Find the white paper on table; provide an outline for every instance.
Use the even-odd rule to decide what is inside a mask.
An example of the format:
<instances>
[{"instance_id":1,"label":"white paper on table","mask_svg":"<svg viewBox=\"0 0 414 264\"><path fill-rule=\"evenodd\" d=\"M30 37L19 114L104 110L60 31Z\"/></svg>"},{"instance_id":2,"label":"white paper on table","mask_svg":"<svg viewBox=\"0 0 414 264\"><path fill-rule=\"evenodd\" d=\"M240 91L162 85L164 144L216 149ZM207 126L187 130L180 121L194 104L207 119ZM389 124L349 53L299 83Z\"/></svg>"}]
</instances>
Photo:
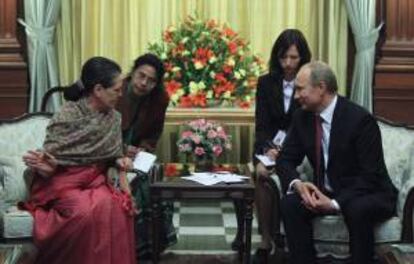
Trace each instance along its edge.
<instances>
[{"instance_id":1,"label":"white paper on table","mask_svg":"<svg viewBox=\"0 0 414 264\"><path fill-rule=\"evenodd\" d=\"M270 166L274 166L276 164L274 160L270 159L267 155L262 155L256 154L255 157L261 161L259 162L262 162L266 167Z\"/></svg>"},{"instance_id":2,"label":"white paper on table","mask_svg":"<svg viewBox=\"0 0 414 264\"><path fill-rule=\"evenodd\" d=\"M195 176L185 176L181 177L182 179L194 181L203 185L213 185L219 183L221 180L215 177L203 175L204 176L197 175L193 175Z\"/></svg>"},{"instance_id":3,"label":"white paper on table","mask_svg":"<svg viewBox=\"0 0 414 264\"><path fill-rule=\"evenodd\" d=\"M186 180L191 180L199 183L205 185L212 185L216 184L220 182L229 183L234 183L241 182L250 177L229 173L231 172L221 173L199 172L195 173L193 173L192 176L187 176L181 177Z\"/></svg>"},{"instance_id":4,"label":"white paper on table","mask_svg":"<svg viewBox=\"0 0 414 264\"><path fill-rule=\"evenodd\" d=\"M133 163L135 169L145 173L148 173L151 168L153 165L157 157L155 155L148 152L142 151L140 151L136 156Z\"/></svg>"},{"instance_id":5,"label":"white paper on table","mask_svg":"<svg viewBox=\"0 0 414 264\"><path fill-rule=\"evenodd\" d=\"M286 137L286 132L282 130L279 130L275 136L272 141L274 145L279 146L281 147L283 144Z\"/></svg>"}]
</instances>

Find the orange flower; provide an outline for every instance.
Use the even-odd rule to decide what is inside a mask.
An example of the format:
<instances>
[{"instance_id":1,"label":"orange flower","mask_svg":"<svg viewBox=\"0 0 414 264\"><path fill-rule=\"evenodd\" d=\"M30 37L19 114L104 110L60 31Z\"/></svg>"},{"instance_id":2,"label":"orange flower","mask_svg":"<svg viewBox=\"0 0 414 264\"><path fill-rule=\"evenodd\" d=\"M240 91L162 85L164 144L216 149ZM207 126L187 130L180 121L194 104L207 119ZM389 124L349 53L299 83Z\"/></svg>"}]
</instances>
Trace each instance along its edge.
<instances>
[{"instance_id":1,"label":"orange flower","mask_svg":"<svg viewBox=\"0 0 414 264\"><path fill-rule=\"evenodd\" d=\"M164 41L168 43L171 42L172 42L172 34L169 30L165 30L167 31L164 31L163 38Z\"/></svg>"},{"instance_id":2,"label":"orange flower","mask_svg":"<svg viewBox=\"0 0 414 264\"><path fill-rule=\"evenodd\" d=\"M182 84L174 80L170 80L172 81L167 81L164 83L167 92L170 97L174 94L175 94L177 90L181 88Z\"/></svg>"},{"instance_id":3,"label":"orange flower","mask_svg":"<svg viewBox=\"0 0 414 264\"><path fill-rule=\"evenodd\" d=\"M167 163L164 168L165 168L165 176L170 177L178 176L178 172L176 164L172 163Z\"/></svg>"},{"instance_id":4,"label":"orange flower","mask_svg":"<svg viewBox=\"0 0 414 264\"><path fill-rule=\"evenodd\" d=\"M231 38L235 36L236 36L236 34L232 29L228 27L224 27L223 32L226 37Z\"/></svg>"},{"instance_id":5,"label":"orange flower","mask_svg":"<svg viewBox=\"0 0 414 264\"><path fill-rule=\"evenodd\" d=\"M182 96L180 100L180 107L191 107L192 105L192 101L190 97L191 96Z\"/></svg>"},{"instance_id":6,"label":"orange flower","mask_svg":"<svg viewBox=\"0 0 414 264\"><path fill-rule=\"evenodd\" d=\"M211 19L206 22L206 27L211 29L215 27L216 27L217 24L215 20L213 19Z\"/></svg>"},{"instance_id":7,"label":"orange flower","mask_svg":"<svg viewBox=\"0 0 414 264\"><path fill-rule=\"evenodd\" d=\"M185 50L185 48L184 44L180 43L177 46L172 49L172 56L174 57L179 56L183 55L182 54Z\"/></svg>"},{"instance_id":8,"label":"orange flower","mask_svg":"<svg viewBox=\"0 0 414 264\"><path fill-rule=\"evenodd\" d=\"M191 97L193 105L193 106L197 106L204 107L206 106L206 95L203 93L199 93Z\"/></svg>"}]
</instances>

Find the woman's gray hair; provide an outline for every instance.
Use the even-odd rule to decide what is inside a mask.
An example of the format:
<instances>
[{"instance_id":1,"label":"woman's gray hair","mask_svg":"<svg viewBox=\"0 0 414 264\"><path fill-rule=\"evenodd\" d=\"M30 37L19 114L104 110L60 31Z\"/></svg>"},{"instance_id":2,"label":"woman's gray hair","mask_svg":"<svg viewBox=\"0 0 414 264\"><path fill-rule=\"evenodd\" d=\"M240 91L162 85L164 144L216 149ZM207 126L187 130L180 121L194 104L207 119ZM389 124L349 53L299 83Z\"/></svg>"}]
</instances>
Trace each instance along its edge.
<instances>
[{"instance_id":1,"label":"woman's gray hair","mask_svg":"<svg viewBox=\"0 0 414 264\"><path fill-rule=\"evenodd\" d=\"M83 83L81 79L78 79L76 82L76 84L79 88L80 90L84 90L85 88Z\"/></svg>"}]
</instances>

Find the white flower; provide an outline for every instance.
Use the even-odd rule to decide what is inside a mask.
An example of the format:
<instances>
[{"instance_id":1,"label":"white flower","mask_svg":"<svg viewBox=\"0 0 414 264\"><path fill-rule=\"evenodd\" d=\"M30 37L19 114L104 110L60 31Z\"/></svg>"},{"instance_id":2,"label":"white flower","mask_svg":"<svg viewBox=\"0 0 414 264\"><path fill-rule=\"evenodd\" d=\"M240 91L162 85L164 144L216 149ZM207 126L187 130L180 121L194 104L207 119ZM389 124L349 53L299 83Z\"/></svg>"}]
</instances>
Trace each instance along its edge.
<instances>
[{"instance_id":1,"label":"white flower","mask_svg":"<svg viewBox=\"0 0 414 264\"><path fill-rule=\"evenodd\" d=\"M181 96L177 93L179 92L176 93L171 96L171 100L175 103L178 102L178 101Z\"/></svg>"},{"instance_id":2,"label":"white flower","mask_svg":"<svg viewBox=\"0 0 414 264\"><path fill-rule=\"evenodd\" d=\"M211 71L210 74L209 74L212 79L214 79L216 74L214 71Z\"/></svg>"},{"instance_id":3,"label":"white flower","mask_svg":"<svg viewBox=\"0 0 414 264\"><path fill-rule=\"evenodd\" d=\"M176 66L172 68L172 72L177 72L181 70L181 68Z\"/></svg>"},{"instance_id":4,"label":"white flower","mask_svg":"<svg viewBox=\"0 0 414 264\"><path fill-rule=\"evenodd\" d=\"M184 44L190 39L187 37L185 37L182 39L181 40L180 42Z\"/></svg>"},{"instance_id":5,"label":"white flower","mask_svg":"<svg viewBox=\"0 0 414 264\"><path fill-rule=\"evenodd\" d=\"M211 99L213 96L213 91L209 90L211 91L209 91L206 93L206 97L207 99Z\"/></svg>"},{"instance_id":6,"label":"white flower","mask_svg":"<svg viewBox=\"0 0 414 264\"><path fill-rule=\"evenodd\" d=\"M185 56L187 56L191 54L188 50L184 50L186 51L183 51L182 55Z\"/></svg>"},{"instance_id":7,"label":"white flower","mask_svg":"<svg viewBox=\"0 0 414 264\"><path fill-rule=\"evenodd\" d=\"M227 63L227 65L232 66L236 65L235 64L235 59L234 61L233 57L229 57L231 58L228 58Z\"/></svg>"},{"instance_id":8,"label":"white flower","mask_svg":"<svg viewBox=\"0 0 414 264\"><path fill-rule=\"evenodd\" d=\"M241 78L241 75L237 70L234 74L234 77L238 80L242 79Z\"/></svg>"},{"instance_id":9,"label":"white flower","mask_svg":"<svg viewBox=\"0 0 414 264\"><path fill-rule=\"evenodd\" d=\"M223 98L228 99L231 97L231 92L230 91L227 91L223 94Z\"/></svg>"},{"instance_id":10,"label":"white flower","mask_svg":"<svg viewBox=\"0 0 414 264\"><path fill-rule=\"evenodd\" d=\"M184 93L184 89L178 89L176 93L174 93L180 96L180 97L184 95L185 91Z\"/></svg>"},{"instance_id":11,"label":"white flower","mask_svg":"<svg viewBox=\"0 0 414 264\"><path fill-rule=\"evenodd\" d=\"M167 59L167 55L164 51L163 53L161 53L160 57L162 60L166 60Z\"/></svg>"},{"instance_id":12,"label":"white flower","mask_svg":"<svg viewBox=\"0 0 414 264\"><path fill-rule=\"evenodd\" d=\"M249 86L248 85L248 82L246 81L245 81L241 84L245 87Z\"/></svg>"},{"instance_id":13,"label":"white flower","mask_svg":"<svg viewBox=\"0 0 414 264\"><path fill-rule=\"evenodd\" d=\"M195 82L191 81L189 85L191 95L192 94L197 94L198 90L199 90L198 86Z\"/></svg>"},{"instance_id":14,"label":"white flower","mask_svg":"<svg viewBox=\"0 0 414 264\"><path fill-rule=\"evenodd\" d=\"M200 81L198 84L198 85L199 90L203 90L207 87L206 86L203 81Z\"/></svg>"},{"instance_id":15,"label":"white flower","mask_svg":"<svg viewBox=\"0 0 414 264\"><path fill-rule=\"evenodd\" d=\"M241 75L241 76L245 76L246 75L246 71L244 69L240 69L239 71Z\"/></svg>"},{"instance_id":16,"label":"white flower","mask_svg":"<svg viewBox=\"0 0 414 264\"><path fill-rule=\"evenodd\" d=\"M194 63L194 67L198 70L203 68L205 66L200 62L198 61Z\"/></svg>"},{"instance_id":17,"label":"white flower","mask_svg":"<svg viewBox=\"0 0 414 264\"><path fill-rule=\"evenodd\" d=\"M209 63L212 64L216 62L217 60L218 59L214 56L213 56L209 59Z\"/></svg>"}]
</instances>

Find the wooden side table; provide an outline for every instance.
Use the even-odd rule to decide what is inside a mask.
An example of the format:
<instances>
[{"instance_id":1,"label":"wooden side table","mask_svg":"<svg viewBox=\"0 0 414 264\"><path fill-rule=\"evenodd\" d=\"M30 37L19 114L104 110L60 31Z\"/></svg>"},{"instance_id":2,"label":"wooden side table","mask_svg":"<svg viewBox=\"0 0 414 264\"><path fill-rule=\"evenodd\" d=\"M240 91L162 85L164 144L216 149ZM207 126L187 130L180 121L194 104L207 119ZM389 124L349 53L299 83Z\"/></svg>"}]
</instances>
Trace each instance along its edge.
<instances>
[{"instance_id":1,"label":"wooden side table","mask_svg":"<svg viewBox=\"0 0 414 264\"><path fill-rule=\"evenodd\" d=\"M250 263L251 239L253 212L254 186L250 178L243 182L231 184L220 183L209 186L202 185L198 183L181 179L180 176L187 175L194 170L194 165L173 163L163 164L159 171L155 173L153 180L150 184L151 201L153 210L152 214L153 258L153 263L158 263L160 250L159 245L159 237L158 228L160 225L160 217L161 213L157 205L163 200L173 200L200 199L217 201L226 200L238 200L242 204L243 212L243 243L239 253L242 258L241 263L246 264ZM247 165L234 164L232 165L221 165L215 169L222 170L229 170L235 173L251 176Z\"/></svg>"},{"instance_id":2,"label":"wooden side table","mask_svg":"<svg viewBox=\"0 0 414 264\"><path fill-rule=\"evenodd\" d=\"M380 263L387 264L410 264L414 263L414 244L389 244L391 245L386 245L381 247L378 252Z\"/></svg>"}]
</instances>

